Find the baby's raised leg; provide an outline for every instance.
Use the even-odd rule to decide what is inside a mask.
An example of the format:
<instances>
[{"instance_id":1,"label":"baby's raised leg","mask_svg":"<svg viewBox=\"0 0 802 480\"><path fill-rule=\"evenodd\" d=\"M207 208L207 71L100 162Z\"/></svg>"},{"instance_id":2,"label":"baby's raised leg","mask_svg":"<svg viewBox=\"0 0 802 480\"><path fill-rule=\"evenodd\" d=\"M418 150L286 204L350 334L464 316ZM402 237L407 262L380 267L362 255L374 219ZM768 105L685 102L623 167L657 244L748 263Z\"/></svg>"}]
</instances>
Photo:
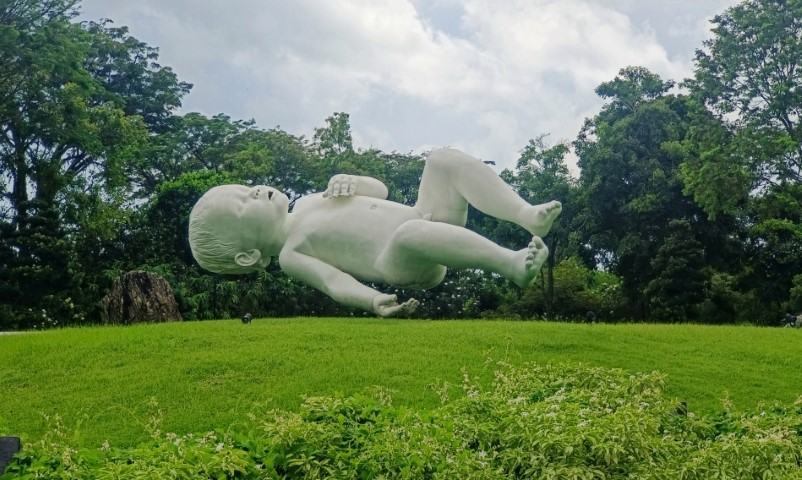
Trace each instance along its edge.
<instances>
[{"instance_id":1,"label":"baby's raised leg","mask_svg":"<svg viewBox=\"0 0 802 480\"><path fill-rule=\"evenodd\" d=\"M445 223L422 220L414 220L405 223L397 230L376 263L376 267L390 283L407 284L411 272L422 272L441 266L456 268L474 268L492 271L501 274L522 288L531 284L548 256L548 249L539 237L534 237L527 247L517 251L505 249L476 233L461 227Z\"/></svg>"},{"instance_id":2,"label":"baby's raised leg","mask_svg":"<svg viewBox=\"0 0 802 480\"><path fill-rule=\"evenodd\" d=\"M421 181L416 209L423 215L430 215L433 221L464 226L467 218L467 207L469 203L482 212L497 218L513 222L521 226L537 236L545 236L562 209L560 202L554 201L538 205L530 205L524 200L489 167L481 161L456 150L444 149L434 151L428 156Z\"/></svg>"}]
</instances>

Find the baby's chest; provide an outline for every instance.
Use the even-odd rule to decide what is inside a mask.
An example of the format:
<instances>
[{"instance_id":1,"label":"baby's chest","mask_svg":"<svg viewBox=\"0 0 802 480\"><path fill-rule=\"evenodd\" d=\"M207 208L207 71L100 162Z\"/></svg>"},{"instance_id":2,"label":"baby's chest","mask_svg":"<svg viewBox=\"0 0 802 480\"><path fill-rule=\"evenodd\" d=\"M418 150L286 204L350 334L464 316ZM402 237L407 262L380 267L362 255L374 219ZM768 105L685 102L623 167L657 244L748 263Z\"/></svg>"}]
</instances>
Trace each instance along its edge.
<instances>
[{"instance_id":1,"label":"baby's chest","mask_svg":"<svg viewBox=\"0 0 802 480\"><path fill-rule=\"evenodd\" d=\"M320 201L314 210L307 211L303 216L303 229L320 234L338 234L353 237L358 237L365 234L377 239L386 236L390 236L400 225L409 220L417 217L417 213L409 207L384 200L367 197L354 197L343 199L336 199Z\"/></svg>"},{"instance_id":2,"label":"baby's chest","mask_svg":"<svg viewBox=\"0 0 802 480\"><path fill-rule=\"evenodd\" d=\"M392 236L398 225L384 217L378 215L373 218L368 218L352 215L344 215L336 210L313 216L296 225L292 237L299 251L320 258L335 258L342 255L373 255L382 249Z\"/></svg>"}]
</instances>

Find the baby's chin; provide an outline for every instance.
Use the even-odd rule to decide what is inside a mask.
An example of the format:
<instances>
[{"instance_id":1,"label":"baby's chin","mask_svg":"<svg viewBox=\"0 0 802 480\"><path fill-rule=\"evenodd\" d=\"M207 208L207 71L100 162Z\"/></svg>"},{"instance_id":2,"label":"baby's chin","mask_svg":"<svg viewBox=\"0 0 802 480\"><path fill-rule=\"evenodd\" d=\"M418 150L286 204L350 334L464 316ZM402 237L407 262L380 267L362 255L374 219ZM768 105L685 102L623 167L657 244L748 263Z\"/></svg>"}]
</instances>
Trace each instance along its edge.
<instances>
[{"instance_id":1,"label":"baby's chin","mask_svg":"<svg viewBox=\"0 0 802 480\"><path fill-rule=\"evenodd\" d=\"M289 207L289 198L284 194L280 192L279 191L278 195L274 201L279 203L283 208L286 211Z\"/></svg>"}]
</instances>

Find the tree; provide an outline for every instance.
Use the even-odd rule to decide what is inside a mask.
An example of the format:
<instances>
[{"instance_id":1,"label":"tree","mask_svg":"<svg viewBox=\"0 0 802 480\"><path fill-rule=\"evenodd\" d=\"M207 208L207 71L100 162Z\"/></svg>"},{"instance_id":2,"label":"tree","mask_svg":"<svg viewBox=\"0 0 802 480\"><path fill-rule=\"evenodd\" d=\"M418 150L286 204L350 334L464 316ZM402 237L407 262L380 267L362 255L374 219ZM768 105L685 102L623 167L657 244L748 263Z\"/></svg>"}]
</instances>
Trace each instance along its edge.
<instances>
[{"instance_id":1,"label":"tree","mask_svg":"<svg viewBox=\"0 0 802 480\"><path fill-rule=\"evenodd\" d=\"M82 291L77 287L85 280L80 262L90 259L78 259L67 265L57 258L76 259L76 245L83 240L81 225L66 223L83 216L66 214L75 207L70 201L93 196L97 201L114 203L120 189L124 188L126 170L147 140L149 127L157 128L178 104L189 85L179 83L170 70L155 63L155 51L128 35L126 29L114 29L105 24L73 24L76 0L19 0L0 4L0 131L0 173L3 177L0 205L4 257L0 259L0 281L13 279L41 285L41 289L6 292L0 303L18 306L22 311L39 306L50 296L61 296L64 302Z\"/></svg>"},{"instance_id":2,"label":"tree","mask_svg":"<svg viewBox=\"0 0 802 480\"><path fill-rule=\"evenodd\" d=\"M559 318L585 321L587 312L591 310L599 321L614 321L629 317L629 313L626 309L626 299L622 296L620 279L613 274L588 267L578 257L568 257L559 262L554 268L553 277L554 289L552 295L552 305L553 318ZM547 315L548 293L545 289L529 288L518 298L510 298L498 309L497 314L506 317L513 316L523 318Z\"/></svg>"},{"instance_id":3,"label":"tree","mask_svg":"<svg viewBox=\"0 0 802 480\"><path fill-rule=\"evenodd\" d=\"M696 239L690 223L685 218L669 221L669 231L666 238L659 247L651 263L653 274L645 289L645 295L649 300L649 307L652 318L661 321L694 320L698 319L699 310L706 297L705 292L706 283L710 280L706 270L703 245Z\"/></svg>"},{"instance_id":4,"label":"tree","mask_svg":"<svg viewBox=\"0 0 802 480\"><path fill-rule=\"evenodd\" d=\"M74 15L74 1L56 0L37 2L27 0L7 3L2 15L8 22L3 29L0 57L4 65L0 103L0 117L4 134L0 139L0 157L3 174L7 176L12 189L6 196L14 222L24 221L31 201L40 206L53 204L63 189L82 176L95 182L109 182L113 186L123 184L125 167L136 156L150 129L163 128L172 111L180 105L180 98L189 90L189 85L178 82L171 70L155 63L156 51L127 34L127 29L110 27L109 22L79 25L69 21ZM35 16L43 16L35 21L27 21Z\"/></svg>"},{"instance_id":5,"label":"tree","mask_svg":"<svg viewBox=\"0 0 802 480\"><path fill-rule=\"evenodd\" d=\"M131 180L137 187L136 196L148 199L157 192L160 184L176 180L185 173L202 170L221 173L224 168L223 156L228 145L236 136L253 127L253 122L232 122L230 118L222 114L209 118L198 113L190 113L174 118L167 129L152 137L141 158L133 164L130 172Z\"/></svg>"},{"instance_id":6,"label":"tree","mask_svg":"<svg viewBox=\"0 0 802 480\"><path fill-rule=\"evenodd\" d=\"M206 171L226 174L234 181L271 185L284 190L292 201L313 190L318 180L306 142L302 137L296 137L279 129L263 130L257 127L254 121L233 120L225 114L219 114L209 118L198 113L191 113L174 118L169 129L153 138L142 161L137 164L133 179L140 186L139 197L150 198L156 193L161 183L175 180L189 172Z\"/></svg>"},{"instance_id":7,"label":"tree","mask_svg":"<svg viewBox=\"0 0 802 480\"><path fill-rule=\"evenodd\" d=\"M559 260L566 257L562 250L569 246L570 228L575 211L572 199L576 183L570 174L564 159L569 152L568 143L559 143L550 147L545 143L545 135L541 135L528 143L522 151L517 164L517 175L511 179L511 184L525 200L532 204L541 203L551 200L559 200L563 205L563 210L558 221L553 224L551 231L545 240L549 248L549 256L545 268L541 270L540 288L544 291L546 318L552 318L555 312L555 296L554 269Z\"/></svg>"},{"instance_id":8,"label":"tree","mask_svg":"<svg viewBox=\"0 0 802 480\"><path fill-rule=\"evenodd\" d=\"M749 232L745 242L751 261L750 270L743 275L744 280L752 285L766 315L778 315L793 285L793 277L802 267L802 91L802 76L799 69L802 56L802 3L798 0L746 0L712 19L714 37L704 43L704 48L697 51L694 78L687 82L694 98L719 120L723 127L709 131L697 143L702 154L682 170L688 190L712 217L724 213L736 215Z\"/></svg>"},{"instance_id":9,"label":"tree","mask_svg":"<svg viewBox=\"0 0 802 480\"><path fill-rule=\"evenodd\" d=\"M373 149L363 150L354 148L349 117L347 113L338 112L325 119L326 125L315 129L312 145L312 153L314 157L315 169L318 174L318 188L323 189L331 177L336 174L341 173L370 176L387 183L387 165L382 157L382 153Z\"/></svg>"},{"instance_id":10,"label":"tree","mask_svg":"<svg viewBox=\"0 0 802 480\"><path fill-rule=\"evenodd\" d=\"M695 95L727 124L734 134L731 151L716 165L717 169L699 173L712 176L724 168L729 174L738 173L742 188L761 194L791 184L798 184L802 178L802 77L799 71L802 54L802 2L795 0L747 0L712 19L714 38L705 42L703 50L697 50L695 76L688 83ZM700 176L693 185L695 193L704 197L705 190L718 187ZM706 202L708 211L717 212L727 207L727 203ZM801 199L795 191L794 197L799 205Z\"/></svg>"},{"instance_id":11,"label":"tree","mask_svg":"<svg viewBox=\"0 0 802 480\"><path fill-rule=\"evenodd\" d=\"M665 81L644 67L632 66L621 69L613 80L600 84L595 90L596 94L601 98L609 100L604 110L605 120L609 122L613 122L633 113L644 103L661 97L674 87L675 82L671 80Z\"/></svg>"},{"instance_id":12,"label":"tree","mask_svg":"<svg viewBox=\"0 0 802 480\"><path fill-rule=\"evenodd\" d=\"M709 220L691 198L683 194L684 185L678 169L694 153L685 142L699 117L694 117L689 98L667 94L674 82L665 82L644 69L630 67L621 70L615 80L601 84L596 93L611 100L596 117L587 120L575 144L581 170L581 210L576 221L583 231L587 259L591 265L601 264L622 278L624 291L632 303L639 306L643 317L648 317L650 305L670 304L670 297L677 295L676 286L685 285L688 293L699 288L695 282L684 283L682 277L691 269L701 275L710 275L709 264L725 269L734 240L728 230L730 218L720 218L717 224ZM704 245L706 256L682 267L660 272L653 259L671 252L696 251L698 244ZM686 235L678 235L673 225L691 225ZM703 300L690 295L695 302Z\"/></svg>"},{"instance_id":13,"label":"tree","mask_svg":"<svg viewBox=\"0 0 802 480\"><path fill-rule=\"evenodd\" d=\"M130 35L127 27L114 27L111 20L106 19L99 22L88 22L81 25L91 35L93 48L92 53L86 60L85 67L92 77L102 85L104 92L104 97L120 105L126 115L140 117L152 135L161 133L170 127L175 118L173 113L181 104L182 98L191 90L192 84L179 81L170 67L163 66L158 63L158 49L138 40Z\"/></svg>"},{"instance_id":14,"label":"tree","mask_svg":"<svg viewBox=\"0 0 802 480\"><path fill-rule=\"evenodd\" d=\"M422 155L404 154L396 152L386 153L376 149L364 149L354 148L349 117L347 113L338 112L327 118L325 126L316 129L311 147L312 167L318 173L317 188L324 188L331 176L341 173L370 176L378 179L385 183L389 192L388 198L411 206L417 199L418 188L424 164Z\"/></svg>"},{"instance_id":15,"label":"tree","mask_svg":"<svg viewBox=\"0 0 802 480\"><path fill-rule=\"evenodd\" d=\"M319 155L323 157L328 157L348 154L354 152L352 136L350 126L350 118L349 114L342 112L336 112L326 119L326 126L315 129L313 141Z\"/></svg>"}]
</instances>

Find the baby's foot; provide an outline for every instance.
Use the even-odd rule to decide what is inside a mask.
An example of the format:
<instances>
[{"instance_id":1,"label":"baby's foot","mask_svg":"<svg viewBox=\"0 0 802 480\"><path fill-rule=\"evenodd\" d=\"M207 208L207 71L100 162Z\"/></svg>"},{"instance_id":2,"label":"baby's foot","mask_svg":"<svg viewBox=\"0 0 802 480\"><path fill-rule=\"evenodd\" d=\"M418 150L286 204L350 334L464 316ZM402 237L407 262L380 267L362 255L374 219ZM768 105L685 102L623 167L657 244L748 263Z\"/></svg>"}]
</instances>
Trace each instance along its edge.
<instances>
[{"instance_id":1,"label":"baby's foot","mask_svg":"<svg viewBox=\"0 0 802 480\"><path fill-rule=\"evenodd\" d=\"M521 213L521 221L520 225L527 229L533 235L541 237L547 235L553 223L562 211L562 204L558 201L552 201L538 205L530 205L524 208Z\"/></svg>"},{"instance_id":2,"label":"baby's foot","mask_svg":"<svg viewBox=\"0 0 802 480\"><path fill-rule=\"evenodd\" d=\"M525 288L533 283L541 267L546 260L549 252L547 247L540 237L534 236L528 247L518 251L515 256L514 276L510 279L521 288Z\"/></svg>"}]
</instances>

